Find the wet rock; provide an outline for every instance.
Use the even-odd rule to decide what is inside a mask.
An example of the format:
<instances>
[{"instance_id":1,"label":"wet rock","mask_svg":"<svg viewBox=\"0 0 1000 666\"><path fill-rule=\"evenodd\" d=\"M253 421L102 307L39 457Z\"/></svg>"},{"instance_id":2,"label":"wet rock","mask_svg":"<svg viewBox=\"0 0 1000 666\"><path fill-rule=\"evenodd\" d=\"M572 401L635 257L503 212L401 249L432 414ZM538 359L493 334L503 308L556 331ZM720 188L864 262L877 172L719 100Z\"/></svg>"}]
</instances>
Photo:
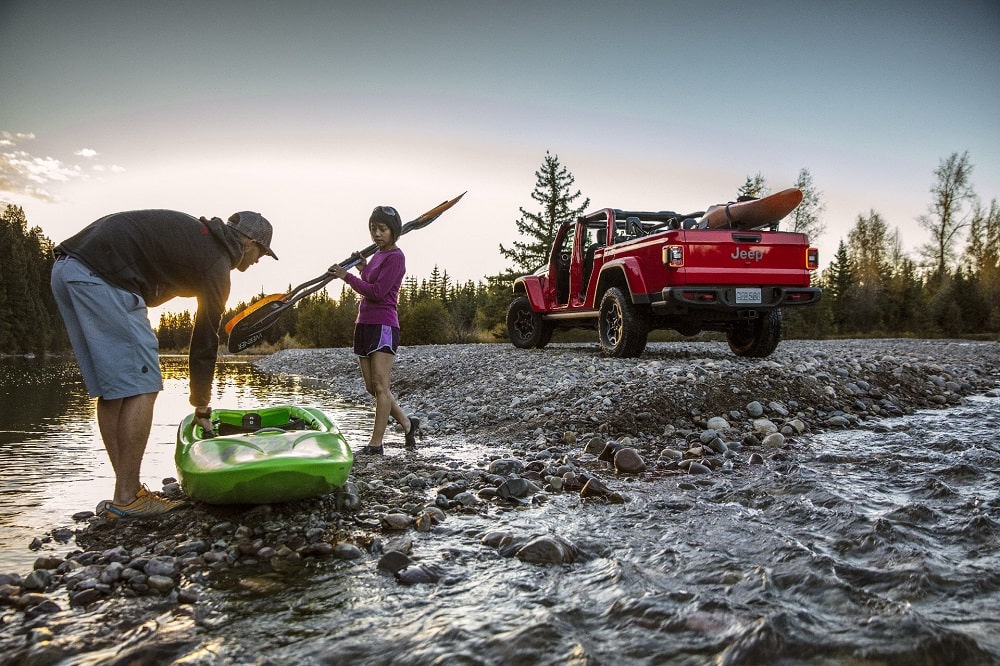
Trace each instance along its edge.
<instances>
[{"instance_id":1,"label":"wet rock","mask_svg":"<svg viewBox=\"0 0 1000 666\"><path fill-rule=\"evenodd\" d=\"M524 465L522 461L515 459L504 458L506 459L498 459L491 462L488 469L490 473L502 476L511 476L522 473L524 469Z\"/></svg>"},{"instance_id":2,"label":"wet rock","mask_svg":"<svg viewBox=\"0 0 1000 666\"><path fill-rule=\"evenodd\" d=\"M707 465L696 461L692 461L688 467L688 472L691 474L708 474L712 472L711 468Z\"/></svg>"},{"instance_id":3,"label":"wet rock","mask_svg":"<svg viewBox=\"0 0 1000 666\"><path fill-rule=\"evenodd\" d=\"M61 558L55 557L42 557L35 560L33 567L35 570L40 569L55 570L65 561Z\"/></svg>"},{"instance_id":4,"label":"wet rock","mask_svg":"<svg viewBox=\"0 0 1000 666\"><path fill-rule=\"evenodd\" d=\"M413 566L409 566L395 573L396 579L401 583L407 585L422 584L420 583L433 584L438 582L441 578L441 573L437 568L430 565L417 565Z\"/></svg>"},{"instance_id":5,"label":"wet rock","mask_svg":"<svg viewBox=\"0 0 1000 666\"><path fill-rule=\"evenodd\" d=\"M350 543L342 542L334 545L333 555L338 558L342 559L351 560L363 559L365 557L365 553L355 545Z\"/></svg>"},{"instance_id":6,"label":"wet rock","mask_svg":"<svg viewBox=\"0 0 1000 666\"><path fill-rule=\"evenodd\" d=\"M175 587L175 580L169 576L161 575L150 575L147 580L147 585L151 589L161 593L168 593Z\"/></svg>"},{"instance_id":7,"label":"wet rock","mask_svg":"<svg viewBox=\"0 0 1000 666\"><path fill-rule=\"evenodd\" d=\"M85 607L103 598L104 596L100 591L95 588L90 588L71 594L70 599L70 606Z\"/></svg>"},{"instance_id":8,"label":"wet rock","mask_svg":"<svg viewBox=\"0 0 1000 666\"><path fill-rule=\"evenodd\" d=\"M850 420L846 416L840 415L836 415L826 419L826 426L833 428L847 428L850 424Z\"/></svg>"},{"instance_id":9,"label":"wet rock","mask_svg":"<svg viewBox=\"0 0 1000 666\"><path fill-rule=\"evenodd\" d=\"M388 551L382 555L377 564L377 568L395 574L414 563L407 555L398 551Z\"/></svg>"},{"instance_id":10,"label":"wet rock","mask_svg":"<svg viewBox=\"0 0 1000 666\"><path fill-rule=\"evenodd\" d=\"M390 530L404 530L409 528L413 523L413 518L406 514L392 512L382 516L381 521L384 528Z\"/></svg>"},{"instance_id":11,"label":"wet rock","mask_svg":"<svg viewBox=\"0 0 1000 666\"><path fill-rule=\"evenodd\" d=\"M613 464L615 455L623 446L617 442L607 442L598 457L600 461Z\"/></svg>"},{"instance_id":12,"label":"wet rock","mask_svg":"<svg viewBox=\"0 0 1000 666\"><path fill-rule=\"evenodd\" d=\"M489 531L481 537L480 542L483 544L493 548L499 548L503 542L509 541L512 537L511 533L506 531Z\"/></svg>"},{"instance_id":13,"label":"wet rock","mask_svg":"<svg viewBox=\"0 0 1000 666\"><path fill-rule=\"evenodd\" d=\"M566 564L576 562L580 557L581 553L575 545L556 535L544 535L532 539L519 548L515 553L515 557L524 562L540 564Z\"/></svg>"},{"instance_id":14,"label":"wet rock","mask_svg":"<svg viewBox=\"0 0 1000 666\"><path fill-rule=\"evenodd\" d=\"M297 552L304 557L327 557L333 555L335 548L332 544L325 542L319 542L304 546Z\"/></svg>"},{"instance_id":15,"label":"wet rock","mask_svg":"<svg viewBox=\"0 0 1000 666\"><path fill-rule=\"evenodd\" d=\"M523 498L529 494L530 486L527 480L518 477L514 477L503 481L497 490L499 497L507 500Z\"/></svg>"},{"instance_id":16,"label":"wet rock","mask_svg":"<svg viewBox=\"0 0 1000 666\"><path fill-rule=\"evenodd\" d=\"M779 432L773 432L765 437L762 442L762 446L776 448L783 446L785 442L785 436Z\"/></svg>"},{"instance_id":17,"label":"wet rock","mask_svg":"<svg viewBox=\"0 0 1000 666\"><path fill-rule=\"evenodd\" d=\"M584 498L605 497L610 494L610 490L605 484L595 477L592 477L586 481L580 491L580 496Z\"/></svg>"},{"instance_id":18,"label":"wet rock","mask_svg":"<svg viewBox=\"0 0 1000 666\"><path fill-rule=\"evenodd\" d=\"M599 455L604 449L607 443L603 438L597 437L593 437L589 439L584 448L584 452L593 455Z\"/></svg>"},{"instance_id":19,"label":"wet rock","mask_svg":"<svg viewBox=\"0 0 1000 666\"><path fill-rule=\"evenodd\" d=\"M471 507L478 503L477 496L470 492L465 492L457 494L454 500L458 505L466 507Z\"/></svg>"},{"instance_id":20,"label":"wet rock","mask_svg":"<svg viewBox=\"0 0 1000 666\"><path fill-rule=\"evenodd\" d=\"M174 577L178 575L179 569L176 558L167 556L156 556L149 559L143 568L144 573L148 576L155 576Z\"/></svg>"},{"instance_id":21,"label":"wet rock","mask_svg":"<svg viewBox=\"0 0 1000 666\"><path fill-rule=\"evenodd\" d=\"M57 603L50 599L43 599L40 603L32 605L25 610L25 616L30 619L43 615L47 615L62 612L62 607Z\"/></svg>"},{"instance_id":22,"label":"wet rock","mask_svg":"<svg viewBox=\"0 0 1000 666\"><path fill-rule=\"evenodd\" d=\"M22 589L29 591L44 591L50 584L53 576L52 572L46 569L35 569L29 575L25 577L21 585Z\"/></svg>"},{"instance_id":23,"label":"wet rock","mask_svg":"<svg viewBox=\"0 0 1000 666\"><path fill-rule=\"evenodd\" d=\"M297 572L303 565L303 559L300 553L284 546L276 550L275 555L271 557L268 561L271 567L277 572L287 574Z\"/></svg>"},{"instance_id":24,"label":"wet rock","mask_svg":"<svg viewBox=\"0 0 1000 666\"><path fill-rule=\"evenodd\" d=\"M621 449L615 453L614 460L614 466L616 471L621 473L632 474L639 473L645 471L647 467L644 460L634 448L627 447Z\"/></svg>"},{"instance_id":25,"label":"wet rock","mask_svg":"<svg viewBox=\"0 0 1000 666\"><path fill-rule=\"evenodd\" d=\"M437 489L438 493L450 500L455 498L459 494L468 490L468 485L463 482L450 482Z\"/></svg>"}]
</instances>

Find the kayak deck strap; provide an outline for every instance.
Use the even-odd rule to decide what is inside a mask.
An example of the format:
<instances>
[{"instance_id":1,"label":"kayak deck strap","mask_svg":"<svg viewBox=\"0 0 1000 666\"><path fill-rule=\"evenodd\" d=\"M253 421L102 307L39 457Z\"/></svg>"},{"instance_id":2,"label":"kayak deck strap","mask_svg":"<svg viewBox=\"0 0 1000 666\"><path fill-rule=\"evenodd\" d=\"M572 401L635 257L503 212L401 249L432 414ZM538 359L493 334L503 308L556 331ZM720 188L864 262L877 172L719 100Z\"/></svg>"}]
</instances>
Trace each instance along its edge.
<instances>
[{"instance_id":1,"label":"kayak deck strap","mask_svg":"<svg viewBox=\"0 0 1000 666\"><path fill-rule=\"evenodd\" d=\"M260 425L253 427L227 423L223 422L218 422L216 430L217 435L223 436L252 433L260 429ZM279 428L287 431L300 430L307 430L312 429L309 423L301 418L293 418L284 424L276 424L268 427Z\"/></svg>"}]
</instances>

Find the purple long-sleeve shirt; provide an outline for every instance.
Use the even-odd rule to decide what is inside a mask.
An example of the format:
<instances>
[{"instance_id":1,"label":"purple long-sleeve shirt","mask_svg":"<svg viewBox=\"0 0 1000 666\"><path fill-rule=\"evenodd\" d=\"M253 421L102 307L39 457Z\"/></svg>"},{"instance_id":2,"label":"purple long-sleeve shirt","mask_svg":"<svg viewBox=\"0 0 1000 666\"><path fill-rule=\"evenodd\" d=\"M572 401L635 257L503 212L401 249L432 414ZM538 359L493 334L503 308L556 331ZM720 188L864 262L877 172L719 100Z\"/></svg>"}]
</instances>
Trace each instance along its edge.
<instances>
[{"instance_id":1,"label":"purple long-sleeve shirt","mask_svg":"<svg viewBox=\"0 0 1000 666\"><path fill-rule=\"evenodd\" d=\"M398 248L388 251L377 250L358 276L349 272L343 279L362 297L356 322L363 324L390 325L398 328L399 324L397 308L399 292L405 272L405 258L403 252Z\"/></svg>"}]
</instances>

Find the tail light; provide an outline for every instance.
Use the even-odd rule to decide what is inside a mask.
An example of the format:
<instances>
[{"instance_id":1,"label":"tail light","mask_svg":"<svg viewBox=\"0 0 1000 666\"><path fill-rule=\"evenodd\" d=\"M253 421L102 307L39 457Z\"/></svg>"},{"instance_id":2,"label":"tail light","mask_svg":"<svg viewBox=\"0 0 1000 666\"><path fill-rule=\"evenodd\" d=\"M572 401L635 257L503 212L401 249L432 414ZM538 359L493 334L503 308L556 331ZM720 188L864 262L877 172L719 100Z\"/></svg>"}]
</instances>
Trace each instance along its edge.
<instances>
[{"instance_id":1,"label":"tail light","mask_svg":"<svg viewBox=\"0 0 1000 666\"><path fill-rule=\"evenodd\" d=\"M683 246L679 245L668 245L663 248L663 261L664 265L670 268L679 268L684 266Z\"/></svg>"},{"instance_id":2,"label":"tail light","mask_svg":"<svg viewBox=\"0 0 1000 666\"><path fill-rule=\"evenodd\" d=\"M819 249L814 247L809 247L806 252L806 261L808 270L814 270L818 268L819 264Z\"/></svg>"}]
</instances>

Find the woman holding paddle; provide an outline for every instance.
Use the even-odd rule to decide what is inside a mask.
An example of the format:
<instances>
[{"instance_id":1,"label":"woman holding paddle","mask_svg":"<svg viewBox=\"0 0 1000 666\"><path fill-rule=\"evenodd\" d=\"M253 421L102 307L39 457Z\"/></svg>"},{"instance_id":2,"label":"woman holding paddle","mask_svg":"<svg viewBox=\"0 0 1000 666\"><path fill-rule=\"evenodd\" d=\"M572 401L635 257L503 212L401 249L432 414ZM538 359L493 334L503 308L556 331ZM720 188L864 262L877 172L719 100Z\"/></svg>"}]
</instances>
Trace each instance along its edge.
<instances>
[{"instance_id":1,"label":"woman holding paddle","mask_svg":"<svg viewBox=\"0 0 1000 666\"><path fill-rule=\"evenodd\" d=\"M369 218L369 229L373 242L378 248L368 261L357 252L359 275L353 275L337 263L327 271L336 278L342 279L361 297L354 335L354 351L358 356L361 373L366 389L376 400L375 420L369 444L357 452L362 455L380 455L384 453L383 439L390 415L404 428L405 446L411 448L416 446L416 436L419 432L419 419L403 413L391 391L390 375L399 343L398 296L405 272L405 257L396 243L403 230L400 214L392 206L377 206Z\"/></svg>"}]
</instances>

